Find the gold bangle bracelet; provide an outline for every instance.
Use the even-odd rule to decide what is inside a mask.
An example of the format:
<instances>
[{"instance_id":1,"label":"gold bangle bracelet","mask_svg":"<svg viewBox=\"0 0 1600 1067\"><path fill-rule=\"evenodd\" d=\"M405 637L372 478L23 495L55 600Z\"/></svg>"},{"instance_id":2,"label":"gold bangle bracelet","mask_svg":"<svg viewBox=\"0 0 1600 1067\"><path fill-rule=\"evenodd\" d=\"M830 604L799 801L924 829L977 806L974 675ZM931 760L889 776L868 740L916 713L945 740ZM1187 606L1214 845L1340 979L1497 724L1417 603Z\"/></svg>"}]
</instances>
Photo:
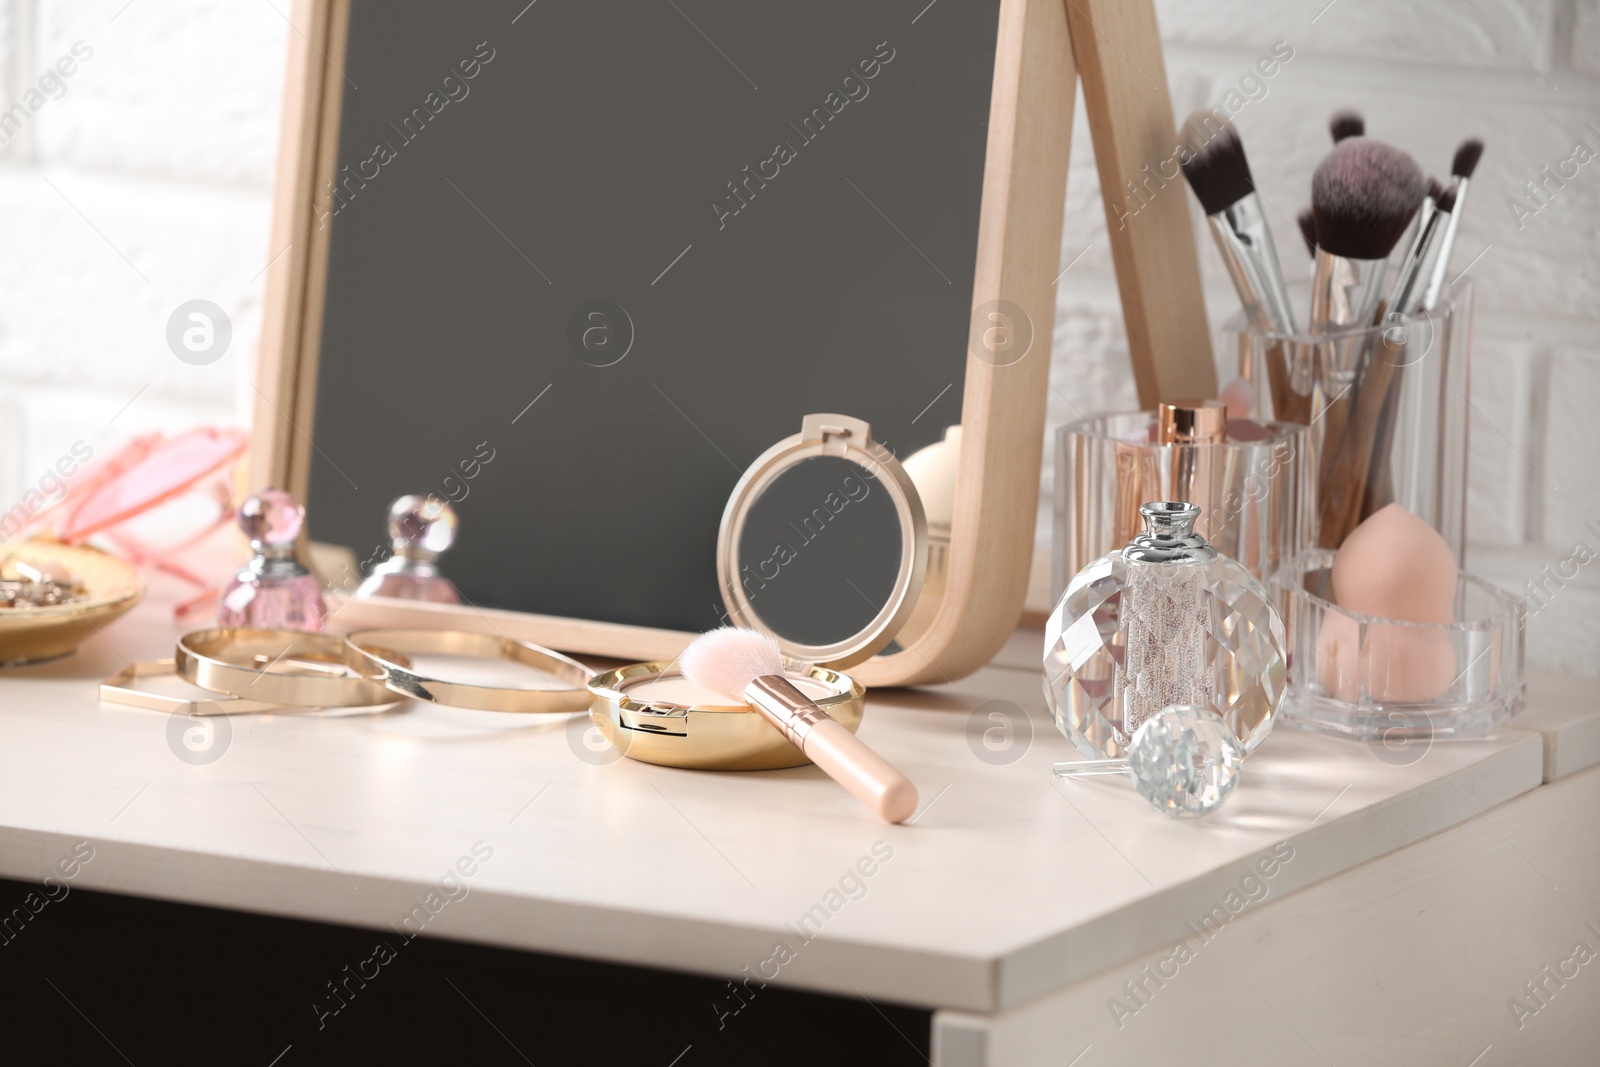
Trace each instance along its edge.
<instances>
[{"instance_id":1,"label":"gold bangle bracelet","mask_svg":"<svg viewBox=\"0 0 1600 1067\"><path fill-rule=\"evenodd\" d=\"M367 673L378 675L391 690L411 697L453 707L501 712L539 714L584 711L589 703L587 684L593 673L584 665L543 647L498 636L451 630L369 630L346 635L349 646L369 661ZM505 660L522 664L570 687L555 689L523 689L450 682L422 675L412 669L406 655L446 655Z\"/></svg>"},{"instance_id":2,"label":"gold bangle bracelet","mask_svg":"<svg viewBox=\"0 0 1600 1067\"><path fill-rule=\"evenodd\" d=\"M209 690L252 701L307 707L361 707L395 703L400 697L375 677L369 659L355 652L339 635L275 629L226 628L194 631L178 638L175 657L177 673L189 682ZM270 670L273 665L286 661L307 661L300 673ZM341 669L350 673L333 673Z\"/></svg>"},{"instance_id":3,"label":"gold bangle bracelet","mask_svg":"<svg viewBox=\"0 0 1600 1067\"><path fill-rule=\"evenodd\" d=\"M215 700L191 700L138 688L137 683L146 679L176 676L174 660L169 658L152 661L132 662L104 681L100 687L100 700L110 703L177 714L202 716L253 713L293 713L304 709L219 694Z\"/></svg>"}]
</instances>

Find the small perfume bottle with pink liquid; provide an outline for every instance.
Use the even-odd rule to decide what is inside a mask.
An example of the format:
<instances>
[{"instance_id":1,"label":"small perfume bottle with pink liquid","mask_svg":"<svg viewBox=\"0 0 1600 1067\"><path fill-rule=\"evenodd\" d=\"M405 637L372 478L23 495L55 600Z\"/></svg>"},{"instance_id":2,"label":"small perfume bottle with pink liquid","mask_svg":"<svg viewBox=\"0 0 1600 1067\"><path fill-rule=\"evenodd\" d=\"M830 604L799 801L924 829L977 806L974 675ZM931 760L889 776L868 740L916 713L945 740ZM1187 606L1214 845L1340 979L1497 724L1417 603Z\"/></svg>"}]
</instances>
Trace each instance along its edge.
<instances>
[{"instance_id":1,"label":"small perfume bottle with pink liquid","mask_svg":"<svg viewBox=\"0 0 1600 1067\"><path fill-rule=\"evenodd\" d=\"M438 556L454 542L457 526L456 514L450 503L437 495L405 495L395 500L389 511L388 527L394 555L376 566L356 592L358 599L379 596L452 604L460 604L460 597L453 583L437 569Z\"/></svg>"},{"instance_id":2,"label":"small perfume bottle with pink liquid","mask_svg":"<svg viewBox=\"0 0 1600 1067\"><path fill-rule=\"evenodd\" d=\"M328 613L319 582L296 557L294 546L304 521L304 508L286 491L269 489L245 499L238 512L238 521L255 554L251 561L233 577L221 598L217 621L221 627L272 628L321 632Z\"/></svg>"}]
</instances>

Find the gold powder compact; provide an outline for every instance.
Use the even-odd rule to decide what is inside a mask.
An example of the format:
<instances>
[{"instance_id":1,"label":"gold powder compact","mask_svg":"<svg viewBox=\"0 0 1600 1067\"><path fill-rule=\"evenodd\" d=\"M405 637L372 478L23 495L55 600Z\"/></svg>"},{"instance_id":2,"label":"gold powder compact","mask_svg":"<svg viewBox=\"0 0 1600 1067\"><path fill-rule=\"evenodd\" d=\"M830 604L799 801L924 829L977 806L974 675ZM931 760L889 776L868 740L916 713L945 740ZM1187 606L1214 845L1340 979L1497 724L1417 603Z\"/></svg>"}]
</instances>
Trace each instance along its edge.
<instances>
[{"instance_id":1,"label":"gold powder compact","mask_svg":"<svg viewBox=\"0 0 1600 1067\"><path fill-rule=\"evenodd\" d=\"M803 418L801 432L779 442L758 457L736 484L721 519L716 563L725 613L707 623L753 628L772 637L784 655L789 680L853 733L863 717L866 690L843 671L902 640L922 593L929 555L928 523L916 485L889 449L874 440L867 422L839 414L812 414ZM634 759L676 767L731 770L769 769L805 765L809 760L757 711L691 685L670 661L630 665L597 675L589 684L591 720L612 745Z\"/></svg>"}]
</instances>

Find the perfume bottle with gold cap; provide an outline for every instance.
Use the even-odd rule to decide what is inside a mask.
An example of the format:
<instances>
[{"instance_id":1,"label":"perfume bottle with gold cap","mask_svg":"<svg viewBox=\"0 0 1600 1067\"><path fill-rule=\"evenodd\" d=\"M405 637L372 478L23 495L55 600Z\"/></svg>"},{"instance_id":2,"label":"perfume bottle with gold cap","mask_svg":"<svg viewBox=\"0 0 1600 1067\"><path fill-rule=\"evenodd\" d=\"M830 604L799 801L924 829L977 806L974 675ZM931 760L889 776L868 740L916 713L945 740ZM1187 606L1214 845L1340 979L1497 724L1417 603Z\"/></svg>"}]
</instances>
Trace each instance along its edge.
<instances>
[{"instance_id":1,"label":"perfume bottle with gold cap","mask_svg":"<svg viewBox=\"0 0 1600 1067\"><path fill-rule=\"evenodd\" d=\"M1226 481L1226 467L1236 459L1229 450L1207 447L1147 447L1148 443L1160 446L1209 446L1223 444L1227 439L1227 413L1224 403L1213 400L1184 400L1159 403L1151 442L1123 442L1117 449L1118 476L1115 538L1122 543L1136 536L1145 527L1139 508L1145 501L1157 498L1195 503L1205 509L1213 509L1214 487Z\"/></svg>"},{"instance_id":2,"label":"perfume bottle with gold cap","mask_svg":"<svg viewBox=\"0 0 1600 1067\"><path fill-rule=\"evenodd\" d=\"M1235 559L1262 581L1311 544L1315 534L1316 462L1306 426L1231 417L1221 401L1172 401L1152 411L1096 416L1065 425L1058 432L1054 565L1056 593L1090 561L1122 547L1145 527L1139 505L1150 500L1181 501L1202 509L1194 527L1215 549Z\"/></svg>"}]
</instances>

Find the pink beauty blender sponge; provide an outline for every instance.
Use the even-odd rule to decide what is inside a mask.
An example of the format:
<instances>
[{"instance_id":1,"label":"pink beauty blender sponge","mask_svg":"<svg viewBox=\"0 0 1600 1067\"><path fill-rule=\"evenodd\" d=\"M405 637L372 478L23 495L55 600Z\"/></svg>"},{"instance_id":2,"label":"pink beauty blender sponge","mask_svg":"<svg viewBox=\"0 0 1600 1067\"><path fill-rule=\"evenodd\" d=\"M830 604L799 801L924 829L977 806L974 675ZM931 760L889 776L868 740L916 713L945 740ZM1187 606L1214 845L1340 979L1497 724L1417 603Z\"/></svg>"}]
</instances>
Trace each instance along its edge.
<instances>
[{"instance_id":1,"label":"pink beauty blender sponge","mask_svg":"<svg viewBox=\"0 0 1600 1067\"><path fill-rule=\"evenodd\" d=\"M1427 624L1453 622L1457 575L1456 561L1446 541L1431 527L1399 504L1390 504L1366 519L1346 539L1335 557L1331 577L1335 601L1344 610L1385 620ZM1363 645L1361 624L1343 614L1328 613L1318 637L1318 672L1324 690L1339 699L1356 703L1364 693L1373 702L1427 702L1449 689L1457 674L1456 656L1447 632L1433 626L1368 623Z\"/></svg>"},{"instance_id":2,"label":"pink beauty blender sponge","mask_svg":"<svg viewBox=\"0 0 1600 1067\"><path fill-rule=\"evenodd\" d=\"M1332 582L1336 603L1348 610L1381 618L1416 622L1447 623L1453 621L1458 568L1453 553L1441 535L1419 517L1398 504L1389 504L1366 519L1350 533L1338 550L1332 570Z\"/></svg>"}]
</instances>

